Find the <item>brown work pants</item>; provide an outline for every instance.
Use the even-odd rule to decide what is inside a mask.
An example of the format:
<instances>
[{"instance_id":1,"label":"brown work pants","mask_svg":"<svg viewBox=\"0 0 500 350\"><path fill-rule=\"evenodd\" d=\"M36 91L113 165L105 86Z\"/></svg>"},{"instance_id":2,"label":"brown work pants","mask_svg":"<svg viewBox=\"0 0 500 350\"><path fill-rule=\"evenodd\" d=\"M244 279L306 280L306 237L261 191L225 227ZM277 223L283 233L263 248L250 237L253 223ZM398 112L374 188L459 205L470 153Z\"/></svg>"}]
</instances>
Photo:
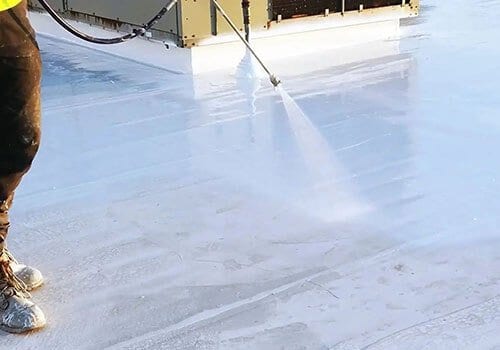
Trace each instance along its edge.
<instances>
[{"instance_id":1,"label":"brown work pants","mask_svg":"<svg viewBox=\"0 0 500 350\"><path fill-rule=\"evenodd\" d=\"M0 251L4 247L9 227L9 209L12 204L14 193L22 178L30 168L39 147L40 139L40 96L41 62L38 50L33 50L33 54L20 57L0 57Z\"/></svg>"}]
</instances>

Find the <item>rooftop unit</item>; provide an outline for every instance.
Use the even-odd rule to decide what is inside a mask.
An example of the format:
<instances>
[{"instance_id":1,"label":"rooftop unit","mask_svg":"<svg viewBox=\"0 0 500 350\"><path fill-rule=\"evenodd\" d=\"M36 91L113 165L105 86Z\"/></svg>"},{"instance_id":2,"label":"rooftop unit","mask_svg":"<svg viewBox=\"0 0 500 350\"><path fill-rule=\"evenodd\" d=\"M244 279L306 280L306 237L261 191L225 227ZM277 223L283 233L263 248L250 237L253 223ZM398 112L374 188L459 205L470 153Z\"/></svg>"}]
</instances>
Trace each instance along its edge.
<instances>
[{"instance_id":1,"label":"rooftop unit","mask_svg":"<svg viewBox=\"0 0 500 350\"><path fill-rule=\"evenodd\" d=\"M419 0L250 0L250 17L251 41L266 59L283 58L344 46L356 43L390 38L399 32L399 19L418 15ZM205 71L204 62L210 61L210 70L227 66L231 58L241 59L241 55L228 54L236 49L244 53L244 47L210 0L181 0L148 34L148 38L171 42L174 46L188 50L193 72ZM141 26L165 4L164 0L51 0L52 7L69 19L112 30L125 31ZM220 4L242 33L244 30L242 4L239 0L219 0ZM37 0L29 0L32 9L42 9Z\"/></svg>"}]
</instances>

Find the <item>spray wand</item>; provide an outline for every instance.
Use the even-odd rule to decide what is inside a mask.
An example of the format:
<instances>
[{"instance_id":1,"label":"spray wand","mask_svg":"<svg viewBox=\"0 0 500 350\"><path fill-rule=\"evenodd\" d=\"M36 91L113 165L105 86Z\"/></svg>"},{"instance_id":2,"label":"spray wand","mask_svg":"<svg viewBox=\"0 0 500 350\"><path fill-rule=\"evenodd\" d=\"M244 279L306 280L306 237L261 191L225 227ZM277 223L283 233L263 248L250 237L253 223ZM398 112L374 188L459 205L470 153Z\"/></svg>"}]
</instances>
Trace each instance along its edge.
<instances>
[{"instance_id":1,"label":"spray wand","mask_svg":"<svg viewBox=\"0 0 500 350\"><path fill-rule=\"evenodd\" d=\"M262 67L269 77L270 81L274 87L277 87L281 82L278 77L271 72L257 54L249 43L243 36L221 6L220 5L217 0L210 0L213 2L217 9L235 32Z\"/></svg>"}]
</instances>

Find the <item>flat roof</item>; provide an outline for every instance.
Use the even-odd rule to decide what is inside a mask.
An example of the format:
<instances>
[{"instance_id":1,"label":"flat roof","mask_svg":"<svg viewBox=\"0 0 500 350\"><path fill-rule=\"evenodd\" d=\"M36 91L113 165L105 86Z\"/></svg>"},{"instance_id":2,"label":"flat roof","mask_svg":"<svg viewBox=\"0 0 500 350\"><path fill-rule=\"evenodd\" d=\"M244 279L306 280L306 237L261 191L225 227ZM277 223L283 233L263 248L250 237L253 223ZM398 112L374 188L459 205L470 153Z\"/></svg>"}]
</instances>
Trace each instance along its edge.
<instances>
[{"instance_id":1,"label":"flat roof","mask_svg":"<svg viewBox=\"0 0 500 350\"><path fill-rule=\"evenodd\" d=\"M500 344L499 252L500 170L495 154L500 145L498 69L500 23L496 18L500 5L486 0L464 10L465 2L425 1L421 17L405 22L400 40L388 42L386 54L369 44L355 49L363 52L362 60L307 72L285 63L274 67L286 89L313 124L301 124L287 115L282 99L265 81L256 82L232 70L193 77L172 73L57 40L40 36L44 65L43 96L43 145L32 169L16 195L9 247L23 261L40 267L48 281L33 297L48 314L48 329L26 337L2 334L2 349L324 349L492 349ZM301 67L330 57L304 56Z\"/></svg>"}]
</instances>

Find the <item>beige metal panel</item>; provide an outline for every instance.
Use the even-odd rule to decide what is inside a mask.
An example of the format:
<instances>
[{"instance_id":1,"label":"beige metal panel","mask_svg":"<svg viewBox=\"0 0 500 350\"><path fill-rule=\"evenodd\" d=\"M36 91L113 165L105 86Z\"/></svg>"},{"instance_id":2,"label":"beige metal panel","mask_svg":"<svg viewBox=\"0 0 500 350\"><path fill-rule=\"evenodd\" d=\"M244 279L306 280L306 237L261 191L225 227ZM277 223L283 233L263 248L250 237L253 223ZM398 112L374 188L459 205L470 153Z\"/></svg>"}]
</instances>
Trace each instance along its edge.
<instances>
[{"instance_id":1,"label":"beige metal panel","mask_svg":"<svg viewBox=\"0 0 500 350\"><path fill-rule=\"evenodd\" d=\"M267 26L269 16L268 11L268 0L250 0L250 21L252 30L265 29ZM218 2L239 29L243 32L243 18L241 0L219 0ZM234 32L224 19L219 12L217 15L217 34L222 34Z\"/></svg>"},{"instance_id":2,"label":"beige metal panel","mask_svg":"<svg viewBox=\"0 0 500 350\"><path fill-rule=\"evenodd\" d=\"M243 25L243 19L242 12L241 1L237 0L219 0L218 2L225 11L229 17L241 32L245 31L244 30ZM217 10L216 25L217 30L214 34L232 33L233 31L221 14ZM251 1L251 21L254 13L253 8L253 1Z\"/></svg>"},{"instance_id":3,"label":"beige metal panel","mask_svg":"<svg viewBox=\"0 0 500 350\"><path fill-rule=\"evenodd\" d=\"M195 46L198 41L212 36L211 0L180 0L180 25L181 30L180 34L183 47L190 47Z\"/></svg>"},{"instance_id":4,"label":"beige metal panel","mask_svg":"<svg viewBox=\"0 0 500 350\"><path fill-rule=\"evenodd\" d=\"M270 19L269 16L269 0L251 0L250 6L251 16L250 20L252 29L255 30L264 29L268 29L268 24Z\"/></svg>"},{"instance_id":5,"label":"beige metal panel","mask_svg":"<svg viewBox=\"0 0 500 350\"><path fill-rule=\"evenodd\" d=\"M420 6L420 0L409 0L410 5L412 8L413 9L417 11L418 13Z\"/></svg>"},{"instance_id":6,"label":"beige metal panel","mask_svg":"<svg viewBox=\"0 0 500 350\"><path fill-rule=\"evenodd\" d=\"M63 5L63 0L48 0L48 2L53 8L53 9L57 11L62 12L64 8ZM36 0L28 0L28 5L32 8L34 8L43 9L42 5Z\"/></svg>"},{"instance_id":7,"label":"beige metal panel","mask_svg":"<svg viewBox=\"0 0 500 350\"><path fill-rule=\"evenodd\" d=\"M77 12L131 24L140 26L150 20L167 2L167 0L118 0L68 0L68 9ZM154 28L163 31L177 34L178 30L177 9L174 7L171 11L164 16Z\"/></svg>"}]
</instances>

